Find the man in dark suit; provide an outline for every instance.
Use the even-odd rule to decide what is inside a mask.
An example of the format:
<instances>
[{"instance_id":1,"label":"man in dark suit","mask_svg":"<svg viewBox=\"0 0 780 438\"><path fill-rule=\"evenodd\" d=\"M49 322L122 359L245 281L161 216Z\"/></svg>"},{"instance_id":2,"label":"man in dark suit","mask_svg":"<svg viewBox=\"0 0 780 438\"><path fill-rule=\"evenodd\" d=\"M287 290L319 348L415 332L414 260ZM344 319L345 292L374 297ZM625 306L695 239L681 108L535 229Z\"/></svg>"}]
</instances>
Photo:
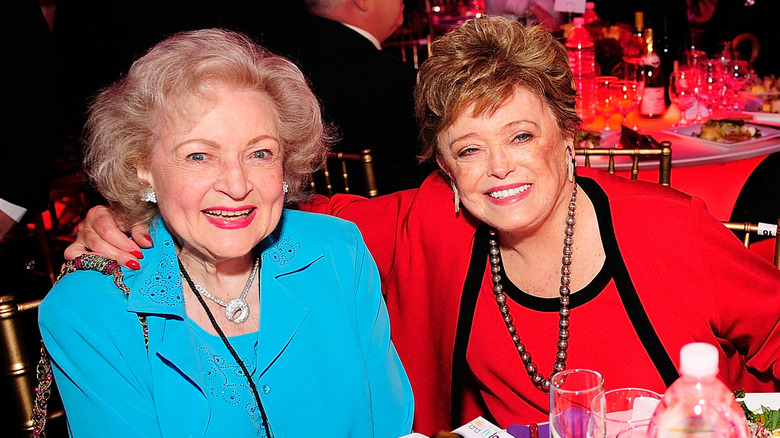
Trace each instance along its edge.
<instances>
[{"instance_id":1,"label":"man in dark suit","mask_svg":"<svg viewBox=\"0 0 780 438\"><path fill-rule=\"evenodd\" d=\"M373 153L379 193L387 193L402 189L417 187L431 169L419 166L416 156L419 152L418 129L414 115L413 89L415 84L416 72L412 67L381 51L381 43L403 23L403 0L304 0L309 14L302 20L301 27L297 29L298 47L290 53L310 80L315 92L322 102L325 117L336 126L339 140L334 147L335 151L356 152L369 147Z\"/></svg>"},{"instance_id":2,"label":"man in dark suit","mask_svg":"<svg viewBox=\"0 0 780 438\"><path fill-rule=\"evenodd\" d=\"M0 240L28 212L40 212L46 208L49 200L50 170L50 156L55 143L57 124L57 83L53 37L39 3L30 1L14 1L7 4L0 15L0 28L5 41L3 57L7 65L0 70L0 85L6 110L0 120L0 131L3 135L3 157L0 161Z\"/></svg>"}]
</instances>

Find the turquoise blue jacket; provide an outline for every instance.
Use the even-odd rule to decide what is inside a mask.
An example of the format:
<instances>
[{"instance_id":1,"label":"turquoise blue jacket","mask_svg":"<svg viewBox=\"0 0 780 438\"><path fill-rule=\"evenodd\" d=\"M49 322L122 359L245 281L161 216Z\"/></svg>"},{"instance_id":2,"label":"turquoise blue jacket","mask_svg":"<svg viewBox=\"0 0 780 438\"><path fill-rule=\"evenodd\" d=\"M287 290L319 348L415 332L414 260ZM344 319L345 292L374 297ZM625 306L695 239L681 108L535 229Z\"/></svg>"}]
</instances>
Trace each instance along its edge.
<instances>
[{"instance_id":1,"label":"turquoise blue jacket","mask_svg":"<svg viewBox=\"0 0 780 438\"><path fill-rule=\"evenodd\" d=\"M253 375L272 428L278 438L310 434L322 436L398 437L410 432L413 412L412 389L390 338L390 328L377 268L355 224L328 216L285 210L278 229L262 242L261 309L256 370ZM39 322L44 342L53 360L56 383L61 393L72 437L232 437L231 431L210 426L213 398L206 397L207 385L204 367L198 356L193 328L187 323L181 281L172 237L159 219L152 226L153 248L145 251L139 271L124 270L124 280L131 292L128 297L113 284L111 277L92 271L77 271L62 278L40 305ZM138 314L148 315L148 354Z\"/></svg>"}]
</instances>

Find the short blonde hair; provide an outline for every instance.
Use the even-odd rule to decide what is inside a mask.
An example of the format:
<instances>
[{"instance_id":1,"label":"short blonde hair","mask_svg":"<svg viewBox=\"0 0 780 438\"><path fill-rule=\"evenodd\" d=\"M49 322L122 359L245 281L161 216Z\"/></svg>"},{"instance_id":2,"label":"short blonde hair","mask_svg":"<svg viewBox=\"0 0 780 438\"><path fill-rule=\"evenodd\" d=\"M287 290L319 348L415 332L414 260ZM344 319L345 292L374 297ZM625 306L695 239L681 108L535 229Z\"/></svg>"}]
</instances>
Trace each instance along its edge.
<instances>
[{"instance_id":1,"label":"short blonde hair","mask_svg":"<svg viewBox=\"0 0 780 438\"><path fill-rule=\"evenodd\" d=\"M566 49L541 27L526 27L519 22L500 17L483 17L468 21L435 41L432 48L433 54L421 66L415 91L415 107L424 147L419 158L424 161L434 160L437 153L437 136L451 125L469 105L474 104L474 115L491 114L512 95L517 87L525 89L542 99L551 110L563 135L575 135L581 122L575 111L575 91Z\"/></svg>"},{"instance_id":2,"label":"short blonde hair","mask_svg":"<svg viewBox=\"0 0 780 438\"><path fill-rule=\"evenodd\" d=\"M321 167L327 154L330 138L329 131L323 123L319 103L299 69L287 59L272 54L242 34L218 29L206 29L178 33L159 43L132 65L127 75L99 93L91 105L85 132L85 170L101 194L106 198L117 217L129 225L149 222L157 212L156 206L141 200L142 193L149 186L137 177L136 168L149 164L153 147L167 118L178 113L186 113L186 105L194 98L208 97L215 84L225 84L262 93L272 102L277 118L282 151L284 177L289 186L286 202L295 202L306 198L310 175Z\"/></svg>"}]
</instances>

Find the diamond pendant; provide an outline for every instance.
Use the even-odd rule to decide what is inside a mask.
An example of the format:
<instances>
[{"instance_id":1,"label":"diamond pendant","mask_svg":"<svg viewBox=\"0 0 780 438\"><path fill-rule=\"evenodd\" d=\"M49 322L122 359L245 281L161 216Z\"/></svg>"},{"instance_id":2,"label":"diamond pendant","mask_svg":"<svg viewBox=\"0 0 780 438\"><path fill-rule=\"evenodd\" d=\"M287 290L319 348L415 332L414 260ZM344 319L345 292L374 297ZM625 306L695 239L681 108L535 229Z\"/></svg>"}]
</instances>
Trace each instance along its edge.
<instances>
[{"instance_id":1,"label":"diamond pendant","mask_svg":"<svg viewBox=\"0 0 780 438\"><path fill-rule=\"evenodd\" d=\"M248 317L250 312L250 308L248 304L245 299L241 298L235 298L227 303L227 305L225 308L225 315L228 320L237 324L240 324L246 321Z\"/></svg>"}]
</instances>

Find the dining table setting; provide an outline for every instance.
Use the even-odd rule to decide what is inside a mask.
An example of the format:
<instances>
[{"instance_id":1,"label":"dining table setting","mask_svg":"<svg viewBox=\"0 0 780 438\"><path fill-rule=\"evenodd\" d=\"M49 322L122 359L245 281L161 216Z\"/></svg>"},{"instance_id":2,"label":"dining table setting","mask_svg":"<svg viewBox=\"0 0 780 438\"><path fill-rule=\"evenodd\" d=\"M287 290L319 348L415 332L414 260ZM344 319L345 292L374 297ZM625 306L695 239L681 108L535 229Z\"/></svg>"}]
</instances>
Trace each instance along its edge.
<instances>
[{"instance_id":1,"label":"dining table setting","mask_svg":"<svg viewBox=\"0 0 780 438\"><path fill-rule=\"evenodd\" d=\"M550 399L550 421L539 423L526 424L521 422L502 428L485 418L480 416L449 432L442 432L430 437L415 432L402 438L617 438L647 438L652 436L648 434L649 424L664 395L640 387L609 389L597 371L582 369L574 369L558 373L551 384ZM734 403L744 410L745 420L748 425L748 438L770 438L780 436L780 393L746 393L735 390ZM683 436L700 436L695 434Z\"/></svg>"},{"instance_id":2,"label":"dining table setting","mask_svg":"<svg viewBox=\"0 0 780 438\"><path fill-rule=\"evenodd\" d=\"M652 147L668 140L672 145L672 187L703 199L714 216L721 220L729 220L738 196L748 178L758 165L769 155L780 151L780 114L756 111L733 110L721 108L703 116L694 111L686 111L692 115L692 120L680 123L685 111L681 111L676 104L672 103L661 118L645 119L633 112L623 121L619 114L610 116L608 125L612 125L612 129L604 130L606 124L604 118L597 118L584 125L585 130L596 133L601 139L598 145L587 145L602 148L621 147L621 130L615 127L622 125L623 131L633 131L653 139L644 146ZM755 136L737 141L718 141L700 138L702 128L709 120L734 121L747 128L755 129ZM658 181L658 163L649 161L642 164L638 179L649 181ZM616 174L628 176L631 165L630 159L615 158ZM593 157L591 166L605 168L607 164L606 158ZM761 99L744 92L742 98L746 101ZM583 164L585 157L578 157L578 164Z\"/></svg>"}]
</instances>

